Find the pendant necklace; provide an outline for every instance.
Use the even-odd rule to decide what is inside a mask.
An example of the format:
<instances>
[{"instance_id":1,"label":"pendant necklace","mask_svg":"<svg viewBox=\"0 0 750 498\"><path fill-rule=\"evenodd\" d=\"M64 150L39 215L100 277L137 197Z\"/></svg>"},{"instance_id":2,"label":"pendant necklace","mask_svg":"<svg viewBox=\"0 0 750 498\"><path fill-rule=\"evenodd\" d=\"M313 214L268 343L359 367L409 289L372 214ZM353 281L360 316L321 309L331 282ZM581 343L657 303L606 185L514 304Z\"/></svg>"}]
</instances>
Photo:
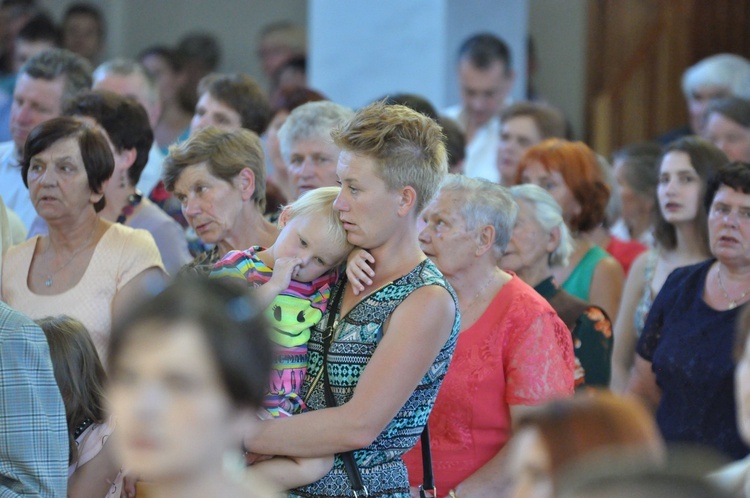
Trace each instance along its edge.
<instances>
[{"instance_id":1,"label":"pendant necklace","mask_svg":"<svg viewBox=\"0 0 750 498\"><path fill-rule=\"evenodd\" d=\"M720 262L717 270L718 276L718 282L721 290L725 298L728 302L728 309L730 310L735 308L738 306L738 302L743 300L750 292L750 288L744 291L740 296L735 299L730 298L723 284L721 276L721 264Z\"/></svg>"},{"instance_id":2,"label":"pendant necklace","mask_svg":"<svg viewBox=\"0 0 750 498\"><path fill-rule=\"evenodd\" d=\"M74 251L69 259L61 266L50 273L48 273L45 281L44 282L45 287L51 287L53 284L53 276L67 266L74 260L77 255L87 247L91 240L98 225L98 219L94 224L94 226L88 237L82 246ZM44 252L45 256L51 246L51 240L50 240L47 247Z\"/></svg>"}]
</instances>

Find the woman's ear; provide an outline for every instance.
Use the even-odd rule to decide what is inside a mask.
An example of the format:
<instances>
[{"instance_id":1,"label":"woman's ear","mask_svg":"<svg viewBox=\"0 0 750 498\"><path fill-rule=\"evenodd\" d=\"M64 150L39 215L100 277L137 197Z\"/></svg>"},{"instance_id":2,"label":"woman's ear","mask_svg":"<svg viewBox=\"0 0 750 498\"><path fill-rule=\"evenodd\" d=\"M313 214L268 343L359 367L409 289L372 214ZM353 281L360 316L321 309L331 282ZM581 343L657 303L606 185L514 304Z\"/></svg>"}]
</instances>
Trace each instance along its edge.
<instances>
[{"instance_id":1,"label":"woman's ear","mask_svg":"<svg viewBox=\"0 0 750 498\"><path fill-rule=\"evenodd\" d=\"M546 250L547 254L550 254L555 251L560 243L561 237L561 233L559 227L554 227L548 235L548 238Z\"/></svg>"},{"instance_id":2,"label":"woman's ear","mask_svg":"<svg viewBox=\"0 0 750 498\"><path fill-rule=\"evenodd\" d=\"M398 211L400 216L404 216L408 214L413 209L417 202L417 194L415 189L411 186L407 186L402 188L400 192L399 210Z\"/></svg>"},{"instance_id":3,"label":"woman's ear","mask_svg":"<svg viewBox=\"0 0 750 498\"><path fill-rule=\"evenodd\" d=\"M479 230L477 240L478 238L478 245L475 254L479 256L485 253L493 248L495 240L495 230L494 226L490 225L483 225Z\"/></svg>"},{"instance_id":4,"label":"woman's ear","mask_svg":"<svg viewBox=\"0 0 750 498\"><path fill-rule=\"evenodd\" d=\"M251 169L246 167L241 170L237 176L236 181L236 186L240 191L242 200L246 201L252 198L256 188L255 175Z\"/></svg>"},{"instance_id":5,"label":"woman's ear","mask_svg":"<svg viewBox=\"0 0 750 498\"><path fill-rule=\"evenodd\" d=\"M123 164L123 169L128 170L132 167L137 157L137 152L135 148L129 149L124 149L117 154L122 158Z\"/></svg>"}]
</instances>

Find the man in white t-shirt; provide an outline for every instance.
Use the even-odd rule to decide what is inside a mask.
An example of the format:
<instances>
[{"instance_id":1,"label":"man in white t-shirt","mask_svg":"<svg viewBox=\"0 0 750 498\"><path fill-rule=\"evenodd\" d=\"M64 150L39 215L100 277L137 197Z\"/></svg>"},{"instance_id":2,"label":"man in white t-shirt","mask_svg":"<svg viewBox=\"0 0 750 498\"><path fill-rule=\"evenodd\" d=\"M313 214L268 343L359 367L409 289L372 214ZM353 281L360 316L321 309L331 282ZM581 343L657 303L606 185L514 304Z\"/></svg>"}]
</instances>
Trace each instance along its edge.
<instances>
[{"instance_id":1,"label":"man in white t-shirt","mask_svg":"<svg viewBox=\"0 0 750 498\"><path fill-rule=\"evenodd\" d=\"M465 166L466 176L481 177L494 181L499 181L496 161L500 130L499 113L508 102L511 89L515 80L515 75L511 67L511 54L505 42L493 34L484 33L471 36L460 46L458 57L458 76L461 89L461 104L446 110L444 114L458 121L465 132L467 144Z\"/></svg>"}]
</instances>

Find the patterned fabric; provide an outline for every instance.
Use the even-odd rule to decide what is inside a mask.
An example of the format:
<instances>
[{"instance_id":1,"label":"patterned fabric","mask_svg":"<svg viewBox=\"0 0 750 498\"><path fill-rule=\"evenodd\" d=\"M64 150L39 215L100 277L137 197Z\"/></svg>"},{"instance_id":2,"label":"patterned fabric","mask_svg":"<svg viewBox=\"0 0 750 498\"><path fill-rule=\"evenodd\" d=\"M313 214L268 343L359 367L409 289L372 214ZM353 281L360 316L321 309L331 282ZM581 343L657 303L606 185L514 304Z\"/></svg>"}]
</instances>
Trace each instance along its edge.
<instances>
[{"instance_id":1,"label":"patterned fabric","mask_svg":"<svg viewBox=\"0 0 750 498\"><path fill-rule=\"evenodd\" d=\"M511 434L510 405L536 405L551 399L572 395L574 388L574 358L570 331L547 302L516 275L501 288L481 317L471 326L460 333L453 360L439 393L430 420L431 449L436 485L442 497L447 490L455 487L491 459L504 447ZM411 484L415 486L423 483L420 442L404 456Z\"/></svg>"},{"instance_id":2,"label":"patterned fabric","mask_svg":"<svg viewBox=\"0 0 750 498\"><path fill-rule=\"evenodd\" d=\"M178 273L179 277L188 276L208 276L217 262L223 257L217 245L212 248L198 255L189 263L182 267Z\"/></svg>"},{"instance_id":3,"label":"patterned fabric","mask_svg":"<svg viewBox=\"0 0 750 498\"><path fill-rule=\"evenodd\" d=\"M585 301L589 301L590 297L589 295L591 283L596 266L603 259L610 256L605 250L600 247L595 245L587 252L576 266L562 285L563 290L576 297Z\"/></svg>"},{"instance_id":4,"label":"patterned fabric","mask_svg":"<svg viewBox=\"0 0 750 498\"><path fill-rule=\"evenodd\" d=\"M656 421L666 441L707 445L736 460L745 457L750 450L743 442L738 434L734 393L734 363L732 358L735 324L739 313L746 305L730 310L715 310L706 304L703 297L707 275L715 259L676 269L670 274L654 302L637 346L637 352L641 357L650 362L662 395L656 414Z\"/></svg>"},{"instance_id":5,"label":"patterned fabric","mask_svg":"<svg viewBox=\"0 0 750 498\"><path fill-rule=\"evenodd\" d=\"M644 271L644 286L642 295L637 304L634 315L634 322L636 337L640 337L644 328L647 316L655 297L652 290L652 282L658 257L658 253L655 249L648 252L646 264Z\"/></svg>"},{"instance_id":6,"label":"patterned fabric","mask_svg":"<svg viewBox=\"0 0 750 498\"><path fill-rule=\"evenodd\" d=\"M68 467L68 479L78 469L96 457L104 447L115 428L115 424L111 418L109 421L101 424L92 424L83 431L76 440L78 452L78 461ZM116 476L105 498L120 498L122 489L123 475L120 471Z\"/></svg>"},{"instance_id":7,"label":"patterned fabric","mask_svg":"<svg viewBox=\"0 0 750 498\"><path fill-rule=\"evenodd\" d=\"M0 301L0 411L2 418L0 425L0 497L34 496L64 498L67 492L68 436L64 405L54 377L47 341L41 329L28 318Z\"/></svg>"},{"instance_id":8,"label":"patterned fabric","mask_svg":"<svg viewBox=\"0 0 750 498\"><path fill-rule=\"evenodd\" d=\"M437 285L447 289L457 303L452 289L431 261L425 260L409 273L377 291L359 303L337 323L328 357L328 370L331 388L339 406L351 399L360 376L375 350L382 336L384 325L399 304L418 288L430 285ZM459 326L458 312L449 339L440 351L433 364L407 402L370 446L353 453L370 496L381 497L406 498L410 496L407 472L401 456L417 442L429 415L439 388L448 368L456 343ZM319 381L323 360L323 333L327 320L327 312L320 323L314 327L309 345L310 356L307 375L303 388L303 394L310 410L326 408L323 383ZM333 469L322 479L308 486L292 491L289 497L351 497L350 485L340 457L336 456ZM338 285L345 285L347 279L343 278Z\"/></svg>"},{"instance_id":9,"label":"patterned fabric","mask_svg":"<svg viewBox=\"0 0 750 498\"><path fill-rule=\"evenodd\" d=\"M604 310L572 296L558 287L553 278L549 277L534 288L542 297L546 299L555 310L571 332L576 361L575 384L577 388L587 387L608 387L611 375L611 357L613 345L612 324Z\"/></svg>"},{"instance_id":10,"label":"patterned fabric","mask_svg":"<svg viewBox=\"0 0 750 498\"><path fill-rule=\"evenodd\" d=\"M289 416L302 411L305 407L299 395L307 368L307 343L310 338L310 329L319 322L326 309L330 296L331 286L338 278L338 271L333 270L310 282L300 282L292 280L289 287L278 295L264 313L271 328L271 338L276 346L276 354L268 390L262 406L274 417ZM216 264L210 275L211 278L231 277L244 279L253 287L258 287L268 282L273 274L273 269L266 266L256 254L265 248L256 246L243 251L231 251Z\"/></svg>"},{"instance_id":11,"label":"patterned fabric","mask_svg":"<svg viewBox=\"0 0 750 498\"><path fill-rule=\"evenodd\" d=\"M18 246L12 247L5 256L2 283L3 300L20 311L35 319L62 314L66 314L81 321L90 333L102 361L106 359L112 319L112 306L115 295L129 282L147 269L156 268L163 270L160 254L151 235L145 230L137 230L117 224L112 224L98 242L83 276L73 288L55 295L41 295L33 293L28 287L27 281L33 256L39 237L35 237Z\"/></svg>"}]
</instances>

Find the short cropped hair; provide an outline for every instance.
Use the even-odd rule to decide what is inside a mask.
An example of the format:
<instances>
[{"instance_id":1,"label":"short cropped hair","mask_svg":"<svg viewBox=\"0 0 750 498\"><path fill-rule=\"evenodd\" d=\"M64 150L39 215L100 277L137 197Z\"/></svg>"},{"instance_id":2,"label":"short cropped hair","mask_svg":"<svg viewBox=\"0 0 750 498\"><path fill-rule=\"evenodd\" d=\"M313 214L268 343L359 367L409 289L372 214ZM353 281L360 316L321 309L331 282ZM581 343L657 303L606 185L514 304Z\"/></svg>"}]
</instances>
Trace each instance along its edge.
<instances>
[{"instance_id":1,"label":"short cropped hair","mask_svg":"<svg viewBox=\"0 0 750 498\"><path fill-rule=\"evenodd\" d=\"M351 249L355 247L347 241L347 233L342 224L338 211L334 209L333 204L340 192L340 187L321 187L306 192L295 201L284 208L289 212L289 220L299 216L306 216L311 215L318 218L326 220L327 224L326 235L332 246Z\"/></svg>"},{"instance_id":2,"label":"short cropped hair","mask_svg":"<svg viewBox=\"0 0 750 498\"><path fill-rule=\"evenodd\" d=\"M470 37L463 42L459 49L458 57L459 61L466 60L478 69L487 70L494 62L500 62L505 70L506 74L512 72L512 62L511 53L509 48L505 41L493 34L489 33L480 33Z\"/></svg>"},{"instance_id":3,"label":"short cropped hair","mask_svg":"<svg viewBox=\"0 0 750 498\"><path fill-rule=\"evenodd\" d=\"M17 35L18 39L30 42L46 41L54 46L60 46L60 32L57 26L51 18L47 14L42 12L35 15L21 28Z\"/></svg>"},{"instance_id":4,"label":"short cropped hair","mask_svg":"<svg viewBox=\"0 0 750 498\"><path fill-rule=\"evenodd\" d=\"M262 213L265 208L266 199L265 194L266 176L265 161L260 140L257 134L244 128L232 131L222 131L212 126L198 131L184 142L171 146L163 167L163 178L166 189L171 192L184 169L205 162L211 174L231 184L233 180L244 168L248 168L253 172L255 179L255 190L251 198Z\"/></svg>"},{"instance_id":5,"label":"short cropped hair","mask_svg":"<svg viewBox=\"0 0 750 498\"><path fill-rule=\"evenodd\" d=\"M143 301L128 312L113 326L108 354L110 368L115 371L128 344L143 334L138 328L150 325L158 325L149 329L149 333L183 333L184 329L168 326L187 323L195 325L208 347L208 352L216 366L224 389L234 406L240 408L256 408L261 406L267 387L274 353L262 311L255 302L246 284L237 282L231 278L208 279L204 278L184 277L173 283L160 293Z\"/></svg>"},{"instance_id":6,"label":"short cropped hair","mask_svg":"<svg viewBox=\"0 0 750 498\"><path fill-rule=\"evenodd\" d=\"M524 101L515 103L503 109L500 115L500 121L504 123L509 120L518 117L529 117L534 123L542 139L553 138L566 138L566 121L562 112L558 109L550 105L541 103Z\"/></svg>"},{"instance_id":7,"label":"short cropped hair","mask_svg":"<svg viewBox=\"0 0 750 498\"><path fill-rule=\"evenodd\" d=\"M106 375L100 359L89 332L81 322L68 316L61 315L54 317L47 317L36 321L46 336L56 382L64 401L69 439L70 463L78 462L78 446L74 437L75 430L88 418L94 423L102 423L106 421L106 404L104 390Z\"/></svg>"},{"instance_id":8,"label":"short cropped hair","mask_svg":"<svg viewBox=\"0 0 750 498\"><path fill-rule=\"evenodd\" d=\"M198 86L198 96L208 93L213 97L234 110L240 115L242 127L261 135L265 130L271 118L270 103L265 93L252 77L241 73L225 74L213 73L202 78Z\"/></svg>"},{"instance_id":9,"label":"short cropped hair","mask_svg":"<svg viewBox=\"0 0 750 498\"><path fill-rule=\"evenodd\" d=\"M573 251L573 245L572 238L563 218L561 208L555 200L545 189L533 184L521 184L509 188L510 193L516 201L523 200L532 205L534 217L546 234L550 234L555 229L559 230L559 243L552 253L548 257L549 266L559 266L564 267L568 265L569 258Z\"/></svg>"},{"instance_id":10,"label":"short cropped hair","mask_svg":"<svg viewBox=\"0 0 750 498\"><path fill-rule=\"evenodd\" d=\"M186 34L179 42L176 50L186 59L193 59L198 60L203 64L206 71L214 71L218 66L221 60L221 48L216 37L209 33L197 32Z\"/></svg>"},{"instance_id":11,"label":"short cropped hair","mask_svg":"<svg viewBox=\"0 0 750 498\"><path fill-rule=\"evenodd\" d=\"M728 97L711 101L708 106L705 114L706 120L713 113L719 114L745 128L750 128L750 100L737 97Z\"/></svg>"},{"instance_id":12,"label":"short cropped hair","mask_svg":"<svg viewBox=\"0 0 750 498\"><path fill-rule=\"evenodd\" d=\"M138 60L142 61L146 58L151 56L158 57L164 60L173 72L180 72L184 67L186 62L182 54L175 49L162 45L155 45L146 48L138 54Z\"/></svg>"},{"instance_id":13,"label":"short cropped hair","mask_svg":"<svg viewBox=\"0 0 750 498\"><path fill-rule=\"evenodd\" d=\"M316 140L332 144L331 131L338 126L352 117L355 113L349 108L330 101L315 101L301 105L293 110L279 130L278 134L280 150L283 160L288 164L290 163L293 145L299 140Z\"/></svg>"},{"instance_id":14,"label":"short cropped hair","mask_svg":"<svg viewBox=\"0 0 750 498\"><path fill-rule=\"evenodd\" d=\"M734 162L719 167L707 184L704 202L705 209L709 211L718 190L723 186L728 187L738 192L746 194L750 194L750 163Z\"/></svg>"},{"instance_id":15,"label":"short cropped hair","mask_svg":"<svg viewBox=\"0 0 750 498\"><path fill-rule=\"evenodd\" d=\"M28 173L31 159L38 154L42 153L55 143L65 139L75 139L80 149L84 167L86 171L90 190L95 193L102 194L104 182L111 177L114 170L114 159L106 138L100 130L74 118L62 116L50 119L38 125L31 130L25 144L21 161L22 176L24 183L28 188ZM97 213L105 207L106 201L104 196L94 206Z\"/></svg>"},{"instance_id":16,"label":"short cropped hair","mask_svg":"<svg viewBox=\"0 0 750 498\"><path fill-rule=\"evenodd\" d=\"M725 154L710 141L696 136L688 136L673 141L665 148L661 163L664 157L671 152L682 152L688 155L692 166L700 178L702 187L700 196L705 196L707 185L710 179L718 169L729 161ZM664 219L660 208L656 212L656 222L654 228L654 237L661 247L670 250L677 247L677 237L675 227ZM695 223L699 235L707 254L709 250L707 224L707 208L700 203Z\"/></svg>"},{"instance_id":17,"label":"short cropped hair","mask_svg":"<svg viewBox=\"0 0 750 498\"><path fill-rule=\"evenodd\" d=\"M378 100L384 100L385 103L390 105L397 104L403 105L423 114L433 119L438 120L438 113L434 106L425 98L417 94L405 93L397 93L390 95Z\"/></svg>"},{"instance_id":18,"label":"short cropped hair","mask_svg":"<svg viewBox=\"0 0 750 498\"><path fill-rule=\"evenodd\" d=\"M70 5L64 14L62 22L63 27L68 22L70 18L76 15L81 15L90 17L97 23L97 32L101 40L105 36L106 28L105 20L100 9L94 5L89 3L80 2Z\"/></svg>"},{"instance_id":19,"label":"short cropped hair","mask_svg":"<svg viewBox=\"0 0 750 498\"><path fill-rule=\"evenodd\" d=\"M396 191L410 185L416 192L417 196L414 214L418 215L434 196L448 169L444 137L440 125L430 118L418 112L401 105L388 105L378 101L360 110L349 120L333 130L332 135L335 144L343 150L374 159L377 165L376 172L391 190Z\"/></svg>"},{"instance_id":20,"label":"short cropped hair","mask_svg":"<svg viewBox=\"0 0 750 498\"><path fill-rule=\"evenodd\" d=\"M728 89L731 95L743 98L750 99L750 61L739 55L724 53L711 56L702 60L690 67L683 73L682 82L682 88L686 99L690 99L695 91L700 87L707 86L714 86Z\"/></svg>"},{"instance_id":21,"label":"short cropped hair","mask_svg":"<svg viewBox=\"0 0 750 498\"><path fill-rule=\"evenodd\" d=\"M136 185L147 162L154 137L146 112L142 105L132 97L125 97L106 90L95 90L82 93L78 95L70 101L64 110L64 114L70 116L86 116L94 119L106 132L118 153L124 150L136 149L136 157L133 164L128 168L127 173L131 185Z\"/></svg>"},{"instance_id":22,"label":"short cropped hair","mask_svg":"<svg viewBox=\"0 0 750 498\"><path fill-rule=\"evenodd\" d=\"M61 105L63 105L78 93L90 89L92 85L92 66L87 60L79 55L65 49L57 48L50 48L32 56L20 67L19 74L26 74L32 78L50 81L60 77L64 78L64 85Z\"/></svg>"},{"instance_id":23,"label":"short cropped hair","mask_svg":"<svg viewBox=\"0 0 750 498\"><path fill-rule=\"evenodd\" d=\"M547 172L558 171L581 208L581 212L569 221L569 230L576 232L580 231L584 232L589 231L598 226L604 221L607 206L610 195L610 190L603 178L596 154L584 143L552 138L530 148L520 161L516 179L516 183L520 183L523 172L527 166L534 162L540 162Z\"/></svg>"},{"instance_id":24,"label":"short cropped hair","mask_svg":"<svg viewBox=\"0 0 750 498\"><path fill-rule=\"evenodd\" d=\"M132 59L120 58L115 58L101 64L94 70L93 75L94 81L98 81L109 75L125 76L138 75L143 81L151 104L155 104L159 102L159 94L157 85L154 78L145 68L142 64Z\"/></svg>"},{"instance_id":25,"label":"short cropped hair","mask_svg":"<svg viewBox=\"0 0 750 498\"><path fill-rule=\"evenodd\" d=\"M499 258L505 250L511 238L518 212L518 206L511 195L508 189L498 184L482 178L470 178L463 175L456 175L452 174L446 176L439 187L439 193L452 192L461 195L460 213L470 231L488 225L492 226L495 231L495 238L493 244L496 257Z\"/></svg>"}]
</instances>

